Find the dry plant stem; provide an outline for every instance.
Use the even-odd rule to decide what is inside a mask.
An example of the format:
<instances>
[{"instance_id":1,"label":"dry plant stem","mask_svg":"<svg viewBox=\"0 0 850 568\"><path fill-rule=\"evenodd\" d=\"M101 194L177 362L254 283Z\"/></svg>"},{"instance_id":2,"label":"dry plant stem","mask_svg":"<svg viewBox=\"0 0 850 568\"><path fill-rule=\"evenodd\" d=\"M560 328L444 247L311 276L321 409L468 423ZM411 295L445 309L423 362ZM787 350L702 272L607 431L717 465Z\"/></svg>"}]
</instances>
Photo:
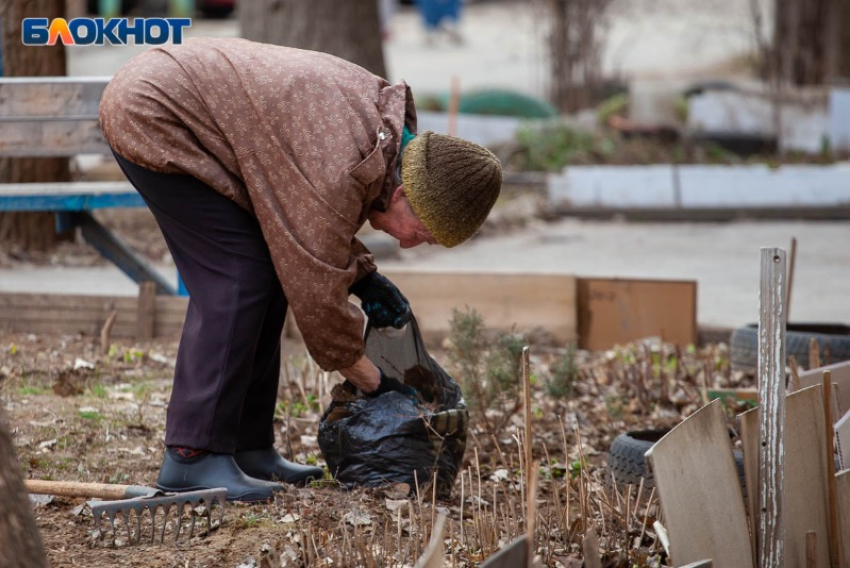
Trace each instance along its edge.
<instances>
[{"instance_id":1,"label":"dry plant stem","mask_svg":"<svg viewBox=\"0 0 850 568\"><path fill-rule=\"evenodd\" d=\"M801 386L799 376L799 369L798 364L794 355L789 355L788 360L791 372L791 392L795 392L800 390Z\"/></svg>"},{"instance_id":2,"label":"dry plant stem","mask_svg":"<svg viewBox=\"0 0 850 568\"><path fill-rule=\"evenodd\" d=\"M101 349L104 354L108 354L111 341L111 332L117 317L117 310L112 310L103 325L100 334Z\"/></svg>"}]
</instances>

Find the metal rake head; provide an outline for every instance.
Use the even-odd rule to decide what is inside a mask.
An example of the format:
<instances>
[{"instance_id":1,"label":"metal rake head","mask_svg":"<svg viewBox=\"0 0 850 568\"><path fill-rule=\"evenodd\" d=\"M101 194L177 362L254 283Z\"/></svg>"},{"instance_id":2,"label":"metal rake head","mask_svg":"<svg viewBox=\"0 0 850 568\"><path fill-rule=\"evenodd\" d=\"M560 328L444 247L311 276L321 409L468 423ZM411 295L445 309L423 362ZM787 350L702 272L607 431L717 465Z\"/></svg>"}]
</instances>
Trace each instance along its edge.
<instances>
[{"instance_id":1,"label":"metal rake head","mask_svg":"<svg viewBox=\"0 0 850 568\"><path fill-rule=\"evenodd\" d=\"M91 501L87 503L92 512L95 527L94 538L101 541L111 532L113 544L117 546L124 544L141 544L143 535L149 534L149 544L164 543L166 532L174 532L173 542L177 543L183 537L188 540L194 537L198 518L204 526L197 535L207 534L219 526L223 519L227 491L224 487L187 492L162 494L152 497L145 497L114 501ZM105 532L101 522L105 514L109 522L109 527ZM218 509L217 521L213 520L213 510ZM122 537L126 532L126 540Z\"/></svg>"}]
</instances>

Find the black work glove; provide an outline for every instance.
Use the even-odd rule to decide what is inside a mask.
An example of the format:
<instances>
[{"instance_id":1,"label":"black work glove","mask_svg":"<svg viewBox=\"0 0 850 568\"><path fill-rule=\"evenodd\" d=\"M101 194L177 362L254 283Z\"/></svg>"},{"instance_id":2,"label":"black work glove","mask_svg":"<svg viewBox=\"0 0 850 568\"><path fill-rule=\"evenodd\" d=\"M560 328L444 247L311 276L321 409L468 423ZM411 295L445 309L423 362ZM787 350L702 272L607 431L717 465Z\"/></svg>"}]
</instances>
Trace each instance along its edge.
<instances>
[{"instance_id":1,"label":"black work glove","mask_svg":"<svg viewBox=\"0 0 850 568\"><path fill-rule=\"evenodd\" d=\"M408 300L391 281L376 271L373 271L351 286L350 291L361 300L361 307L374 328L392 327L400 329L408 323L412 316Z\"/></svg>"},{"instance_id":2,"label":"black work glove","mask_svg":"<svg viewBox=\"0 0 850 568\"><path fill-rule=\"evenodd\" d=\"M380 383L376 390L366 393L366 396L373 398L394 390L405 396L413 402L418 402L418 395L416 390L411 387L406 385L394 378L388 377L379 367L380 375Z\"/></svg>"}]
</instances>

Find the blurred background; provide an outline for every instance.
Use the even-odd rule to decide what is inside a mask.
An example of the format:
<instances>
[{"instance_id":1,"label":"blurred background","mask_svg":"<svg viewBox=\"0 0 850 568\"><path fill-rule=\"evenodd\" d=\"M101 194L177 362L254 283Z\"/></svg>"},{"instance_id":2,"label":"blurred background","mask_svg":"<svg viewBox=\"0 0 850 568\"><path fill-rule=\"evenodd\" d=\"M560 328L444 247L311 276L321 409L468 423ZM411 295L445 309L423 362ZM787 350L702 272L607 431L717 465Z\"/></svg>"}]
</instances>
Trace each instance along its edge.
<instances>
[{"instance_id":1,"label":"blurred background","mask_svg":"<svg viewBox=\"0 0 850 568\"><path fill-rule=\"evenodd\" d=\"M757 317L758 248L800 242L794 311L802 318L850 320L850 307L841 292L850 264L850 252L833 244L848 241L850 118L850 1L830 0L383 0L351 2L328 0L1 0L2 56L5 75L109 76L145 45L26 48L19 43L22 16L193 17L187 36L232 36L329 52L359 64L393 82L404 80L412 86L419 113L419 128L455 134L486 145L500 157L507 171L503 196L479 238L455 251L428 247L401 252L375 235L373 245L384 266L426 269L572 273L587 276L688 279L699 281L699 322L736 326ZM52 220L0 212L0 267L16 266L0 278L0 289L31 286L31 276L18 278L27 263L68 264L73 253L58 254ZM132 227L145 226L153 235L157 229L120 212L106 211L103 220L158 263L169 263L165 248ZM111 180L115 166L99 157L80 157L50 176ZM107 292L135 289L118 274Z\"/></svg>"}]
</instances>

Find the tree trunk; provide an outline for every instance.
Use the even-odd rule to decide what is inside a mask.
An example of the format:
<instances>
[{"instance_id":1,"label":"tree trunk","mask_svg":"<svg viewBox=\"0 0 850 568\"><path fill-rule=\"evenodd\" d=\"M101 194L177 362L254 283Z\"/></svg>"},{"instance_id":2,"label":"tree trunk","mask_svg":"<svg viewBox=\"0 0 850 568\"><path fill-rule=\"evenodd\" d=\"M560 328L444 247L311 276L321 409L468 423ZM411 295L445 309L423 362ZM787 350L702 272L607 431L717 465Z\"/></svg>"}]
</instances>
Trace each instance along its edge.
<instances>
[{"instance_id":1,"label":"tree trunk","mask_svg":"<svg viewBox=\"0 0 850 568\"><path fill-rule=\"evenodd\" d=\"M775 11L774 63L773 70L778 73L778 83L801 86L808 85L822 85L830 79L830 66L831 44L834 38L833 25L840 3L835 0L775 0Z\"/></svg>"},{"instance_id":2,"label":"tree trunk","mask_svg":"<svg viewBox=\"0 0 850 568\"><path fill-rule=\"evenodd\" d=\"M833 45L833 59L832 78L837 80L846 86L850 84L850 2L843 0L836 0L838 4L837 13L835 19L835 37Z\"/></svg>"},{"instance_id":3,"label":"tree trunk","mask_svg":"<svg viewBox=\"0 0 850 568\"><path fill-rule=\"evenodd\" d=\"M65 0L1 0L0 5L0 41L2 45L2 65L5 76L64 76L66 72L65 50L60 41L54 46L25 47L21 41L22 19L28 17L46 17L51 19L64 16ZM23 250L45 250L53 246L60 236L56 234L53 213L0 212L0 248L17 248ZM53 182L69 181L70 175L67 158L0 158L0 183Z\"/></svg>"},{"instance_id":4,"label":"tree trunk","mask_svg":"<svg viewBox=\"0 0 850 568\"><path fill-rule=\"evenodd\" d=\"M340 57L365 68L378 76L386 77L378 4L377 0L351 0L347 1L331 0L250 0L237 4L242 37L255 41L324 52Z\"/></svg>"},{"instance_id":5,"label":"tree trunk","mask_svg":"<svg viewBox=\"0 0 850 568\"><path fill-rule=\"evenodd\" d=\"M21 476L19 464L9 432L6 426L5 416L2 407L0 407L0 504L0 568L40 568L48 566L39 532L32 514L31 505Z\"/></svg>"},{"instance_id":6,"label":"tree trunk","mask_svg":"<svg viewBox=\"0 0 850 568\"><path fill-rule=\"evenodd\" d=\"M548 41L550 65L552 81L550 91L551 102L562 112L573 112L591 106L601 90L602 83L601 66L601 48L599 37L610 0L548 0L551 27Z\"/></svg>"}]
</instances>

